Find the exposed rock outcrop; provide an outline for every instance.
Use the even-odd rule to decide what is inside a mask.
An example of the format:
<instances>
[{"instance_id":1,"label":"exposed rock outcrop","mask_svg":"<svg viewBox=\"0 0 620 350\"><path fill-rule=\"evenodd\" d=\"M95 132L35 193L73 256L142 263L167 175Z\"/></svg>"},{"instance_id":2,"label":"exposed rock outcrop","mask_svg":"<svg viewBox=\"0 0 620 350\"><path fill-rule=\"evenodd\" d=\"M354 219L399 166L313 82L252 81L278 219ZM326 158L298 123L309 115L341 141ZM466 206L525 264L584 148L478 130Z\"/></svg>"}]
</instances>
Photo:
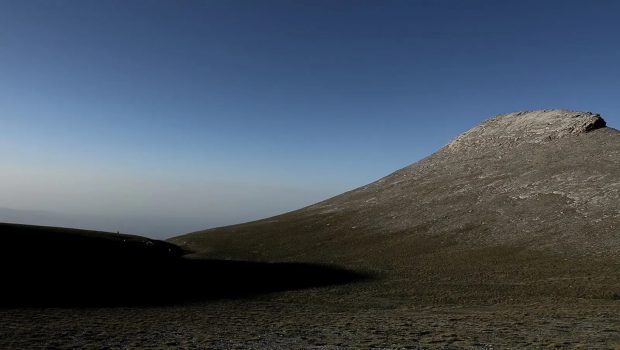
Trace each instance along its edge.
<instances>
[{"instance_id":1,"label":"exposed rock outcrop","mask_svg":"<svg viewBox=\"0 0 620 350\"><path fill-rule=\"evenodd\" d=\"M500 115L489 119L459 136L446 146L450 151L457 152L472 149L479 151L484 147L495 147L514 146L521 143L542 143L547 142L570 135L585 133L606 126L606 122L597 114L589 112L576 112L565 110L556 110L550 109L537 111L519 112Z\"/></svg>"}]
</instances>

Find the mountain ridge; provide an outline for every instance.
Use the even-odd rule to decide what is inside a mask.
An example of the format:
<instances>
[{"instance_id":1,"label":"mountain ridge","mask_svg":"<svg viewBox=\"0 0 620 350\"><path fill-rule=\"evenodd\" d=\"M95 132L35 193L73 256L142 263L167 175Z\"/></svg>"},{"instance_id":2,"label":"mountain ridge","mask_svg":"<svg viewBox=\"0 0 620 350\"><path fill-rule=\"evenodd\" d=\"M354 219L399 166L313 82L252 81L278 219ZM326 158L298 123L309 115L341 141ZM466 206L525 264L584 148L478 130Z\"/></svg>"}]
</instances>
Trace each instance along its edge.
<instances>
[{"instance_id":1,"label":"mountain ridge","mask_svg":"<svg viewBox=\"0 0 620 350\"><path fill-rule=\"evenodd\" d=\"M553 289L542 293L548 295L601 295L601 289L619 289L620 217L620 131L604 126L604 120L595 113L561 110L544 110L512 113L492 118L467 131L431 155L367 185L295 211L253 222L201 231L170 239L201 256L228 259L328 263L382 272L392 284L396 277L410 281L394 289L412 291L411 283L422 283L426 288L437 287L440 281L457 281L464 286L473 283L530 285L534 281L553 281ZM533 126L520 134L513 132L506 138L496 134L498 129L518 130L524 124ZM570 279L571 289L556 280L559 276ZM580 278L595 278L586 282L574 280L576 271Z\"/></svg>"}]
</instances>

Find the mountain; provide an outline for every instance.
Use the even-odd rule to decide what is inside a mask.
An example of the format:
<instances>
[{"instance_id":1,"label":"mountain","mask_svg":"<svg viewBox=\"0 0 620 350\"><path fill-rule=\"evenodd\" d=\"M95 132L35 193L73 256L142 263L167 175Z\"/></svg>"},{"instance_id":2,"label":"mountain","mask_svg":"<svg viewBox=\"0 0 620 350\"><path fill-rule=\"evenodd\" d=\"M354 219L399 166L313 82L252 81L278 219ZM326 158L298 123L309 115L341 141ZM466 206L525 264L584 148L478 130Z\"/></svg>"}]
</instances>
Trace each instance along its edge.
<instances>
[{"instance_id":1,"label":"mountain","mask_svg":"<svg viewBox=\"0 0 620 350\"><path fill-rule=\"evenodd\" d=\"M348 268L373 272L382 277L372 289L375 295L444 302L471 301L495 301L537 298L618 298L620 288L620 131L608 127L598 114L555 109L511 113L493 117L470 129L430 156L370 184L296 211L258 221L195 232L169 240L203 257L260 261L288 261L335 264Z\"/></svg>"}]
</instances>

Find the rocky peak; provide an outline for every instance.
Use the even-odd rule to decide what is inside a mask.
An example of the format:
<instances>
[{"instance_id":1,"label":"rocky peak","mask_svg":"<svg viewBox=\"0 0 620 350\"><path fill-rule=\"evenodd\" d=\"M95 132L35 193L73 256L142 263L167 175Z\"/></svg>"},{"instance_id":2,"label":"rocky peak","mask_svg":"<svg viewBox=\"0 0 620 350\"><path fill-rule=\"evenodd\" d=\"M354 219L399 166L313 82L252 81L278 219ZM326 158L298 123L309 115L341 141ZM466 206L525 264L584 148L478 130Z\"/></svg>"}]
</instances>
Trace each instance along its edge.
<instances>
[{"instance_id":1,"label":"rocky peak","mask_svg":"<svg viewBox=\"0 0 620 350\"><path fill-rule=\"evenodd\" d=\"M556 109L518 112L500 115L491 118L460 135L446 146L445 149L452 152L484 147L502 148L507 146L512 147L522 143L542 143L567 136L585 133L606 126L606 122L601 118L599 114Z\"/></svg>"}]
</instances>

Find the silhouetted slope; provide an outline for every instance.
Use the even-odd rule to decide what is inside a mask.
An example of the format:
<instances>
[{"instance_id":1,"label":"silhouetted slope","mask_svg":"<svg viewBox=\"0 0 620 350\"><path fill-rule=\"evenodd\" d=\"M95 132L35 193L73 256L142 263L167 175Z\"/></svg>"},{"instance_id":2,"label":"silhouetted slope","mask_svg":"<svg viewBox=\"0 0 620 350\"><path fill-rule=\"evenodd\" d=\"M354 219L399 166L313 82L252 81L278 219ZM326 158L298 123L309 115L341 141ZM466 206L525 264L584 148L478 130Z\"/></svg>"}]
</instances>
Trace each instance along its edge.
<instances>
[{"instance_id":1,"label":"silhouetted slope","mask_svg":"<svg viewBox=\"0 0 620 350\"><path fill-rule=\"evenodd\" d=\"M91 231L50 227L0 223L0 268L2 279L2 295L0 307L41 306L69 305L74 306L103 306L165 304L197 300L250 296L255 294L352 282L364 278L363 275L328 266L296 263L270 263L192 259L183 258L184 251L172 244L137 236Z\"/></svg>"},{"instance_id":2,"label":"silhouetted slope","mask_svg":"<svg viewBox=\"0 0 620 350\"><path fill-rule=\"evenodd\" d=\"M202 231L174 238L170 240L203 256L268 261L295 261L335 263L354 268L370 269L385 273L392 292L418 297L425 294L438 299L543 295L556 296L608 297L620 291L620 132L606 127L603 119L592 113L557 110L543 110L507 114L492 118L464 133L432 155L368 185L302 209L259 221Z\"/></svg>"}]
</instances>

